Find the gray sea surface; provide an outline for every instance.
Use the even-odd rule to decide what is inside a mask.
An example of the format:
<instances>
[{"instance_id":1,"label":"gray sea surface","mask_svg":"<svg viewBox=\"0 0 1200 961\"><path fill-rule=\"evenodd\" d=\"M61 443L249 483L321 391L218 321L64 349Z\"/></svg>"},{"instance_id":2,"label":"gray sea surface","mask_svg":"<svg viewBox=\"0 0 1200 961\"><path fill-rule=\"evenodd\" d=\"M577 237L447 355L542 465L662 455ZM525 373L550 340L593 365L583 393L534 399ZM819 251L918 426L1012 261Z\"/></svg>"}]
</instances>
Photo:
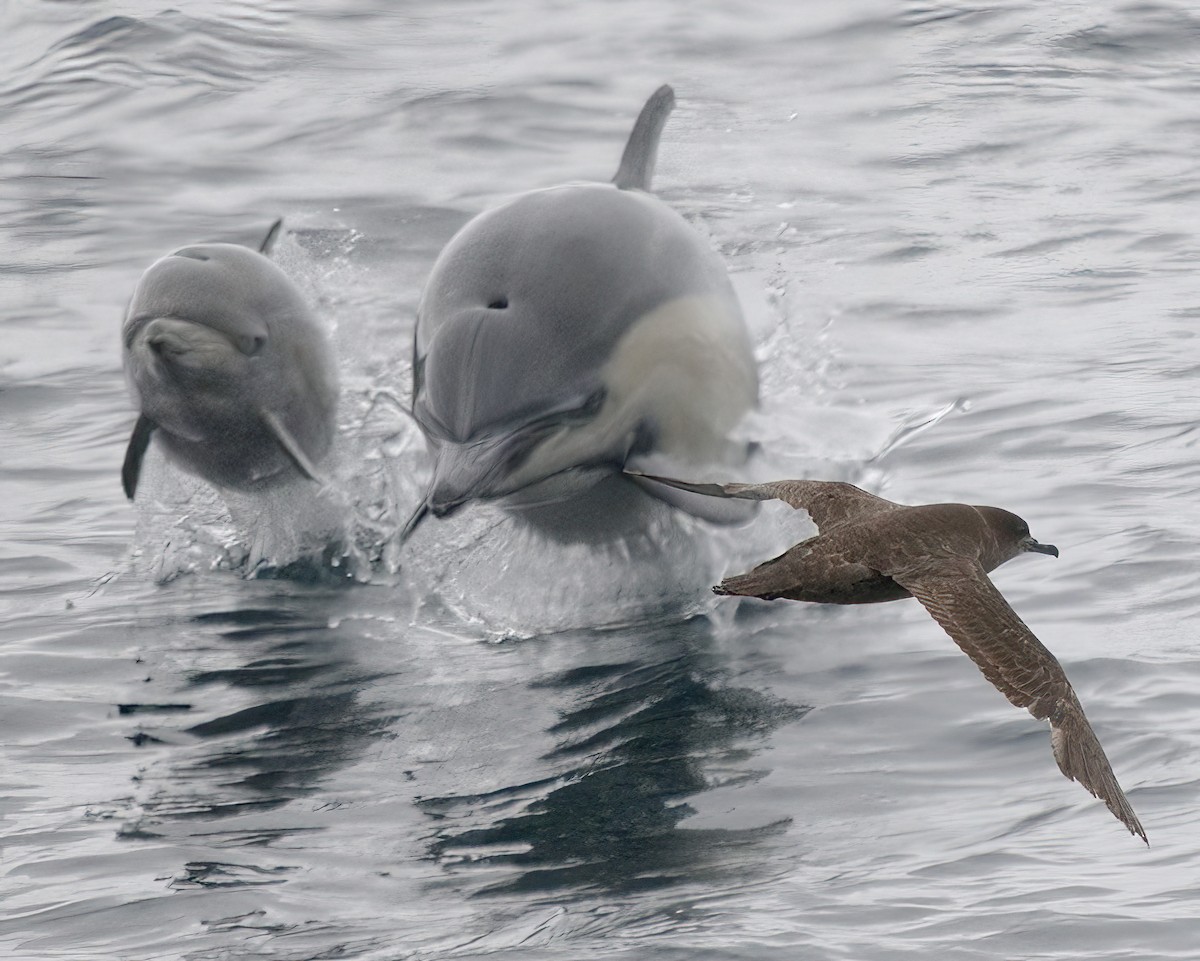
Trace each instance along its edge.
<instances>
[{"instance_id":1,"label":"gray sea surface","mask_svg":"<svg viewBox=\"0 0 1200 961\"><path fill-rule=\"evenodd\" d=\"M1200 956L1200 281L1200 10L1185 2L947 2L428 0L8 2L0 11L0 957L16 959L640 959L1194 959ZM402 550L393 538L429 476L423 444L407 417L412 323L423 280L443 243L474 214L523 190L612 175L638 107L664 81L679 97L660 151L656 188L725 257L754 334L765 403L741 430L764 447L761 475L845 478L901 502L968 501L1012 508L1063 556L1018 558L993 576L1019 613L1063 663L1152 842L1148 849L1055 767L1045 726L1007 704L914 601L850 608L717 601L706 586L804 536L804 518L769 507L747 529L720 530L663 512L639 535L599 545L550 544L486 506L425 525ZM277 216L286 222L276 253L337 343L343 396L332 489L227 501L152 455L136 505L123 499L118 474L135 413L122 376L118 327L137 277L157 257L194 240L256 241Z\"/></svg>"}]
</instances>

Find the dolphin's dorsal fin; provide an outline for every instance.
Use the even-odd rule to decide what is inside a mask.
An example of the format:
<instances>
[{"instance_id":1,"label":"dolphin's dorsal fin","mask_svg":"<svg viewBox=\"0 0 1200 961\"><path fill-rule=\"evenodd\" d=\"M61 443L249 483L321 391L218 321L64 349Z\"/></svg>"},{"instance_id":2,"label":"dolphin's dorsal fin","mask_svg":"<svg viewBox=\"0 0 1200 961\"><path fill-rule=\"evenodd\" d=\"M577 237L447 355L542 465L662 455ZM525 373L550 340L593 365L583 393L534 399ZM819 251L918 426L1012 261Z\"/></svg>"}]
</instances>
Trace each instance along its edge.
<instances>
[{"instance_id":1,"label":"dolphin's dorsal fin","mask_svg":"<svg viewBox=\"0 0 1200 961\"><path fill-rule=\"evenodd\" d=\"M278 218L269 228L259 247L259 252L265 256L269 256L280 233L283 223L283 218Z\"/></svg>"},{"instance_id":2,"label":"dolphin's dorsal fin","mask_svg":"<svg viewBox=\"0 0 1200 961\"><path fill-rule=\"evenodd\" d=\"M132 501L135 497L144 456L150 442L151 436L157 425L144 414L140 414L135 424L126 452L121 472L122 487L127 498Z\"/></svg>"},{"instance_id":3,"label":"dolphin's dorsal fin","mask_svg":"<svg viewBox=\"0 0 1200 961\"><path fill-rule=\"evenodd\" d=\"M265 409L260 409L259 415L278 444L299 472L312 481L319 484L324 484L315 467L299 444L277 415Z\"/></svg>"},{"instance_id":4,"label":"dolphin's dorsal fin","mask_svg":"<svg viewBox=\"0 0 1200 961\"><path fill-rule=\"evenodd\" d=\"M674 90L664 83L648 100L639 114L624 150L619 168L612 182L620 189L632 189L649 190L655 167L658 147L662 131L675 103Z\"/></svg>"}]
</instances>

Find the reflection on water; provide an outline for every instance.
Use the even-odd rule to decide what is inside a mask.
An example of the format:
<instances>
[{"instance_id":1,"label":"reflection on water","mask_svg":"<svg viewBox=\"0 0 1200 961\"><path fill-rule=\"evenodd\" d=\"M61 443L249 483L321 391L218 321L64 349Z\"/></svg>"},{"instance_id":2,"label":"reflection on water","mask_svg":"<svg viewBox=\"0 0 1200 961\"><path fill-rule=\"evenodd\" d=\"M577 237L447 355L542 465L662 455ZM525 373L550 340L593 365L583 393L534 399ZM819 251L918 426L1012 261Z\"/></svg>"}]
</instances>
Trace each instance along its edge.
<instances>
[{"instance_id":1,"label":"reflection on water","mask_svg":"<svg viewBox=\"0 0 1200 961\"><path fill-rule=\"evenodd\" d=\"M778 725L801 718L809 709L784 703L761 692L726 684L720 660L711 650L710 622L695 618L681 625L645 631L640 640L653 657L572 668L530 684L530 694L549 688L572 701L549 731L557 746L540 758L557 772L551 778L474 795L421 799L420 808L439 822L431 855L457 873L476 865L514 869L504 881L488 883L483 890L498 893L596 888L619 895L685 881L714 881L753 873L754 857L741 850L765 834L783 830L788 820L746 829L687 829L688 798L715 787L750 782L759 774L751 765L755 747Z\"/></svg>"},{"instance_id":2,"label":"reflection on water","mask_svg":"<svg viewBox=\"0 0 1200 961\"><path fill-rule=\"evenodd\" d=\"M393 721L382 706L363 699L362 688L378 679L354 664L351 634L331 627L327 619L285 608L248 608L206 612L191 618L192 636L201 643L194 649L227 664L188 671L183 685L171 694L176 704L123 704L122 712L145 718L128 737L136 743L171 744L168 755L139 776L141 797L136 818L122 828L123 833L148 838L196 831L187 822L246 817L283 808L317 791L332 772L354 762L371 738L379 737ZM279 840L290 832L285 823L266 826L205 827L204 835L239 847ZM167 711L174 724L170 731L149 721ZM208 714L204 720L189 724L180 714Z\"/></svg>"}]
</instances>

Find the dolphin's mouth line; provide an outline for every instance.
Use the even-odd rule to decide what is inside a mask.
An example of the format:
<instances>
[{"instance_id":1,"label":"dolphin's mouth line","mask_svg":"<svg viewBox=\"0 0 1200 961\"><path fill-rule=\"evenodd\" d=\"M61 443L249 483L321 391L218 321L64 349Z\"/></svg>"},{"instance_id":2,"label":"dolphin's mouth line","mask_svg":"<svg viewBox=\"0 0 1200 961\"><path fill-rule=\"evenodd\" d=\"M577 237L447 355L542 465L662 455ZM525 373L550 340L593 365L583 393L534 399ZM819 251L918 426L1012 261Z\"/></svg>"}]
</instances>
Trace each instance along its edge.
<instances>
[{"instance_id":1,"label":"dolphin's mouth line","mask_svg":"<svg viewBox=\"0 0 1200 961\"><path fill-rule=\"evenodd\" d=\"M537 480L505 493L478 499L485 500L501 500L517 496L559 479L571 476L581 476L593 473L619 475L623 472L623 463L615 459L603 459L576 464L548 474ZM557 494L548 493L539 498L522 499L512 505L522 509L542 507L559 503L570 499L575 495L568 491Z\"/></svg>"},{"instance_id":2,"label":"dolphin's mouth line","mask_svg":"<svg viewBox=\"0 0 1200 961\"><path fill-rule=\"evenodd\" d=\"M422 393L418 387L412 406L412 416L425 434L430 438L464 446L493 443L500 437L524 435L532 431L551 430L563 425L588 420L599 412L607 397L607 388L598 386L583 398L578 396L539 412L510 415L507 420L475 431L463 440L456 437L453 429L423 402ZM415 362L423 366L425 358L420 356Z\"/></svg>"},{"instance_id":3,"label":"dolphin's mouth line","mask_svg":"<svg viewBox=\"0 0 1200 961\"><path fill-rule=\"evenodd\" d=\"M560 466L511 488L505 481L520 470L542 444L588 420L588 416L564 416L560 413L525 425L509 434L496 433L469 443L453 445L461 452L478 451L478 461L483 467L465 490L463 498L450 498L455 504L473 500L488 501L502 499L557 477L598 470L620 471L632 452L632 444L599 453L593 458ZM431 501L431 508L437 516L445 516Z\"/></svg>"},{"instance_id":4,"label":"dolphin's mouth line","mask_svg":"<svg viewBox=\"0 0 1200 961\"><path fill-rule=\"evenodd\" d=\"M260 334L237 335L197 321L170 315L154 314L144 314L136 317L129 321L124 336L124 345L127 350L132 350L134 342L143 334L148 326L157 321L167 321L206 331L224 340L235 350L244 356L251 357L257 355L265 344L267 338ZM189 352L190 347L182 343L177 347L171 342L178 339L178 335L174 338L164 332L164 336L150 344L153 351L160 356L164 354L181 355Z\"/></svg>"},{"instance_id":5,"label":"dolphin's mouth line","mask_svg":"<svg viewBox=\"0 0 1200 961\"><path fill-rule=\"evenodd\" d=\"M473 501L487 503L505 500L530 489L568 475L602 471L616 475L622 472L625 463L615 458L607 458L569 466L545 475L530 483L515 489L467 493L462 496L441 502L434 503L432 485L401 530L398 544L404 544L427 517L431 515L439 519L451 517ZM564 493L558 496L547 495L543 498L520 503L519 508L537 508L561 502L570 498L571 494Z\"/></svg>"},{"instance_id":6,"label":"dolphin's mouth line","mask_svg":"<svg viewBox=\"0 0 1200 961\"><path fill-rule=\"evenodd\" d=\"M622 473L625 462L612 456L570 465L543 475L532 481L510 489L500 489L478 493L471 493L463 497L446 502L446 506L435 506L427 499L430 510L438 517L445 517L455 512L470 501L492 502L506 499L552 480L570 475L598 472ZM544 500L527 502L521 506L535 506L557 502L567 498L563 497L548 497Z\"/></svg>"},{"instance_id":7,"label":"dolphin's mouth line","mask_svg":"<svg viewBox=\"0 0 1200 961\"><path fill-rule=\"evenodd\" d=\"M556 435L595 418L603 407L607 394L605 387L598 387L586 396L544 411L532 419L511 421L465 441L457 440L435 414L418 399L412 406L413 416L431 444L435 454L434 476L417 507L400 532L400 543L404 543L427 516L447 518L472 501L494 502L510 498L559 478L596 472L619 473L630 451L609 451L583 462L567 464L516 485L511 484L512 475L524 465L540 445ZM557 497L547 490L546 495L519 506L532 507L554 503L569 498L568 492Z\"/></svg>"}]
</instances>

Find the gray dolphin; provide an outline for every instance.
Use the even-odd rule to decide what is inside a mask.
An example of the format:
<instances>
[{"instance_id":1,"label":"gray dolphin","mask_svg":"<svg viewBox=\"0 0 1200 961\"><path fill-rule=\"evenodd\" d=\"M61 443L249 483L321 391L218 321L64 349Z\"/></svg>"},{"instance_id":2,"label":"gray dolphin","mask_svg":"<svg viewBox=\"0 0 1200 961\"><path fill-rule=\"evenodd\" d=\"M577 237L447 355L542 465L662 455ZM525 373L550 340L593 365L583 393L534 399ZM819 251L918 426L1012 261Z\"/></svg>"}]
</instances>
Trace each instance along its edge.
<instances>
[{"instance_id":1,"label":"gray dolphin","mask_svg":"<svg viewBox=\"0 0 1200 961\"><path fill-rule=\"evenodd\" d=\"M140 410L123 463L122 482L127 498L134 499L145 452L154 435L169 458L183 469L223 488L254 492L298 475L317 480L315 465L330 449L335 427L338 376L328 340L289 278L267 256L283 221L274 223L258 252L236 244L214 243L184 247L157 261L140 277L123 324L123 364Z\"/></svg>"},{"instance_id":2,"label":"gray dolphin","mask_svg":"<svg viewBox=\"0 0 1200 961\"><path fill-rule=\"evenodd\" d=\"M657 462L704 464L726 459L729 431L758 400L757 373L747 330L722 262L685 220L648 192L661 132L674 103L673 89L663 85L647 102L633 128L613 184L583 183L532 191L474 218L452 238L437 259L422 295L415 328L413 414L434 457L433 479L424 500L405 527L405 538L428 513L445 517L471 500L495 499L535 520L585 493L619 510L627 498L600 497L599 486L641 490L711 520L731 519L695 495L619 474L627 461L653 455Z\"/></svg>"}]
</instances>

